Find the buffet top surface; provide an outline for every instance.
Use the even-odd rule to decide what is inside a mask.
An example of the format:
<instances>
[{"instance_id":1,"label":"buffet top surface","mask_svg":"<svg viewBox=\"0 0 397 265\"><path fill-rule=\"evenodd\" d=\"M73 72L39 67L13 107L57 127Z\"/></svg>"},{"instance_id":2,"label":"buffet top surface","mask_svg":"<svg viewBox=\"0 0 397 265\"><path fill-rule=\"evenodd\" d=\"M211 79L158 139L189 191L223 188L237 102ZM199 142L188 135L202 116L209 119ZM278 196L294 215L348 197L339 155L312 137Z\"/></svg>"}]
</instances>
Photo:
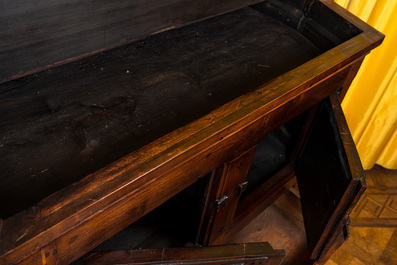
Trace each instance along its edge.
<instances>
[{"instance_id":1,"label":"buffet top surface","mask_svg":"<svg viewBox=\"0 0 397 265\"><path fill-rule=\"evenodd\" d=\"M135 41L130 44L0 85L0 163L2 184L0 190L0 217L4 219L31 206L47 196L172 131L207 114L213 110L321 54L320 50L298 32L276 20L252 8L248 7L180 28L170 30Z\"/></svg>"}]
</instances>

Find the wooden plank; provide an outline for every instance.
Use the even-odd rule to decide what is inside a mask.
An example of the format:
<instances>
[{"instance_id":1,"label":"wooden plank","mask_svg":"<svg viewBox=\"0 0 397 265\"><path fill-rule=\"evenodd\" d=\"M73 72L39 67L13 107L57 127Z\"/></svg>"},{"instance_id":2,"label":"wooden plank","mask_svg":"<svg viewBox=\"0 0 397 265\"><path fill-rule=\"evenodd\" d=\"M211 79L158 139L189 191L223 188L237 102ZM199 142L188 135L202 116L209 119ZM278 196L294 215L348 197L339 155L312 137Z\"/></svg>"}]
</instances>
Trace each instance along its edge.
<instances>
[{"instance_id":1,"label":"wooden plank","mask_svg":"<svg viewBox=\"0 0 397 265\"><path fill-rule=\"evenodd\" d=\"M115 1L105 1L91 0L87 1L71 0L63 0L55 2L48 0L30 2L6 0L0 3L0 37L2 41L0 47L0 82L16 78L26 74L31 73L84 56L89 55L126 42L166 29L179 26L256 3L261 0L230 0L208 1L153 0Z\"/></svg>"},{"instance_id":2,"label":"wooden plank","mask_svg":"<svg viewBox=\"0 0 397 265\"><path fill-rule=\"evenodd\" d=\"M264 264L273 265L280 264L286 253L282 250L273 250L271 246L267 243L248 243L246 244L240 244L216 246L188 248L174 248L150 249L103 252L94 252L88 254L78 261L78 264L90 264L94 265L107 264L174 264L239 264L244 264L248 263L253 264Z\"/></svg>"},{"instance_id":3,"label":"wooden plank","mask_svg":"<svg viewBox=\"0 0 397 265\"><path fill-rule=\"evenodd\" d=\"M268 242L275 248L282 248L286 251L286 255L283 261L283 264L313 265L313 260L309 260L309 251L307 245L301 209L300 201L295 195L288 191L281 196L271 205L246 226L231 237L228 243L251 242Z\"/></svg>"},{"instance_id":4,"label":"wooden plank","mask_svg":"<svg viewBox=\"0 0 397 265\"><path fill-rule=\"evenodd\" d=\"M203 116L226 103L317 56L320 52L301 35L277 21L252 9L247 8L179 29L165 32L117 49L35 75L10 82L0 86L0 133L2 147L0 151L0 176L3 184L0 188L0 217L5 218L32 206L43 198L153 141L158 138Z\"/></svg>"},{"instance_id":5,"label":"wooden plank","mask_svg":"<svg viewBox=\"0 0 397 265\"><path fill-rule=\"evenodd\" d=\"M209 245L213 244L214 240L221 234L229 230L234 218L235 212L237 208L241 194L238 189L240 184L244 182L251 164L256 148L254 147L237 158L224 165L219 174L220 180L220 185L213 190L216 194L215 198L219 199L227 196L226 205L221 209L217 210L212 220L209 221L212 223L211 231L207 231L210 233L208 243ZM214 205L209 205L209 207L214 207Z\"/></svg>"}]
</instances>

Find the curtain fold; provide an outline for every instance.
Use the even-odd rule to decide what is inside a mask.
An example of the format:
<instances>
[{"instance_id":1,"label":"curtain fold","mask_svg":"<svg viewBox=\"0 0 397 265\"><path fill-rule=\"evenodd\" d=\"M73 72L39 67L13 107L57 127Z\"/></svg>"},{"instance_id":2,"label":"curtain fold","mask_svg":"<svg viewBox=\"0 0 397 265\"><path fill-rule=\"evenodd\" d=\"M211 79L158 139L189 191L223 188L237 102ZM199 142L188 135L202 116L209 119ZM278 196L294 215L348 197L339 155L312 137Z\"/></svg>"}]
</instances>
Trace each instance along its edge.
<instances>
[{"instance_id":1,"label":"curtain fold","mask_svg":"<svg viewBox=\"0 0 397 265\"><path fill-rule=\"evenodd\" d=\"M347 120L363 164L364 169L371 169L375 163L390 169L397 169L397 53L397 0L336 0L336 2L372 26L386 35L386 37L382 45L371 52L364 61L342 104Z\"/></svg>"}]
</instances>

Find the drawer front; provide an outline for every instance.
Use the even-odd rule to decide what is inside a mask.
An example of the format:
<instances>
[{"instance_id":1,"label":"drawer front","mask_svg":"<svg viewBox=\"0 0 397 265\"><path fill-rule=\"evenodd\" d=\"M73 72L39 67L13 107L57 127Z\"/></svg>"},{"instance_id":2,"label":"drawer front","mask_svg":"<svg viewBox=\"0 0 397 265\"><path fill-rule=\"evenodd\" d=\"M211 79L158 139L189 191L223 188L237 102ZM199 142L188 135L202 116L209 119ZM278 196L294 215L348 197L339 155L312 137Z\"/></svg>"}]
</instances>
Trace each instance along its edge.
<instances>
[{"instance_id":1,"label":"drawer front","mask_svg":"<svg viewBox=\"0 0 397 265\"><path fill-rule=\"evenodd\" d=\"M296 174L301 197L302 210L304 219L309 249L311 253L311 258L316 260L325 256L327 251L332 249L332 244L335 240L334 235L344 229L349 214L366 188L364 172L353 140L349 130L336 94L334 94L320 104L302 151L296 162Z\"/></svg>"}]
</instances>

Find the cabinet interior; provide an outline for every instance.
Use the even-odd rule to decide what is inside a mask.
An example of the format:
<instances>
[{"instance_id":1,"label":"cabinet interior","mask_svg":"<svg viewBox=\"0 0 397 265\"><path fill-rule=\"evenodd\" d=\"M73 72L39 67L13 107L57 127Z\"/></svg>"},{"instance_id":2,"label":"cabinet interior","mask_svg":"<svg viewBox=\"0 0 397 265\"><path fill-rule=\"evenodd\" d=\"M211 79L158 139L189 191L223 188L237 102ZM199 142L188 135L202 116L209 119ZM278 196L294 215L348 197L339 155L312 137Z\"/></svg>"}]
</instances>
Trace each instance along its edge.
<instances>
[{"instance_id":1,"label":"cabinet interior","mask_svg":"<svg viewBox=\"0 0 397 265\"><path fill-rule=\"evenodd\" d=\"M0 84L0 162L2 184L0 190L0 218L5 219L32 206L42 199L142 147L160 137L205 115L236 98L305 63L343 41L360 32L335 14L326 19L303 8L307 5L300 2L272 0L183 26L138 39L132 43L93 55L82 59L21 78ZM311 8L317 9L316 14L331 12L316 1ZM321 27L335 24L331 29L323 32ZM340 32L337 27L349 29ZM301 20L296 19L298 12Z\"/></svg>"},{"instance_id":2,"label":"cabinet interior","mask_svg":"<svg viewBox=\"0 0 397 265\"><path fill-rule=\"evenodd\" d=\"M211 189L208 185L211 185L210 181L211 173L197 180L194 184L193 184L136 222L96 248L94 251L111 251L122 249L156 248L179 247L196 245L198 246L204 244L200 240L200 223L205 210L203 208L207 192ZM240 202L252 195L255 190L265 186L269 191L273 188L268 181L270 179L290 163L303 126L309 113L305 112L267 135L260 141L257 147L246 179L248 183L247 187L240 197ZM209 207L215 209L215 203L210 203ZM237 213L242 210L237 209Z\"/></svg>"}]
</instances>

